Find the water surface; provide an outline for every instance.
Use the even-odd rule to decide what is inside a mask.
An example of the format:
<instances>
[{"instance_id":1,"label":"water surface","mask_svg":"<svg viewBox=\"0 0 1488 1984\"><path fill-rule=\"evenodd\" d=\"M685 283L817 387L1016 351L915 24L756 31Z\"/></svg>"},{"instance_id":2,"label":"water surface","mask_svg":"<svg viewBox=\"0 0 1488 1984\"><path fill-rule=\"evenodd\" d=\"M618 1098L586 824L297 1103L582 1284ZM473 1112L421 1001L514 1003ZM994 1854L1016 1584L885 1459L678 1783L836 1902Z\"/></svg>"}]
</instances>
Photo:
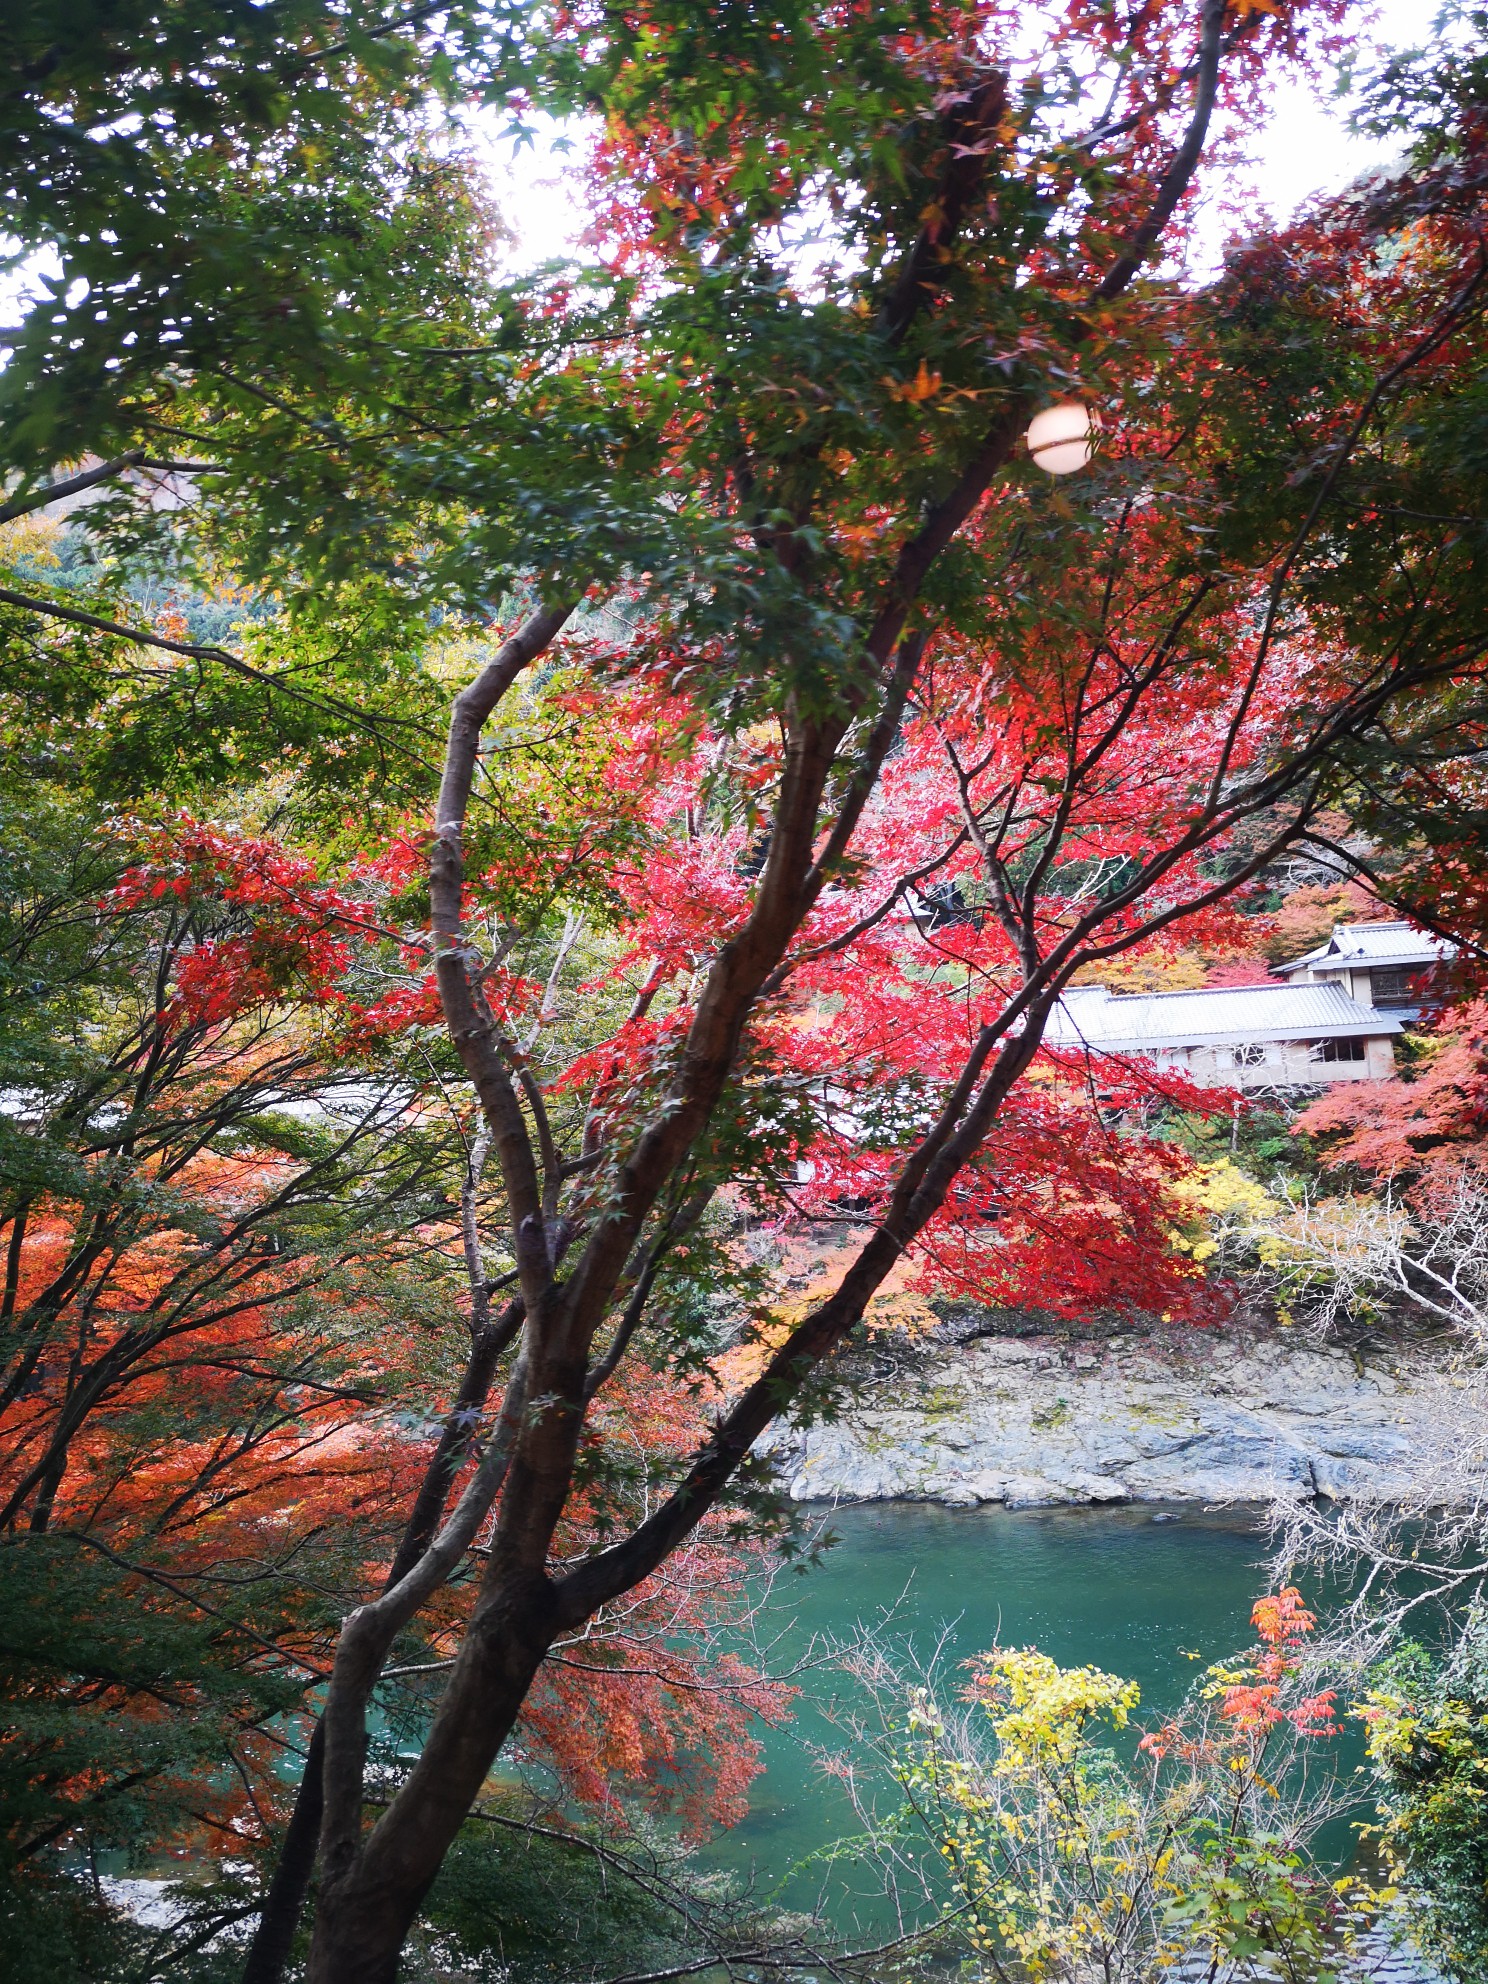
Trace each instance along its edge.
<instances>
[{"instance_id":1,"label":"water surface","mask_svg":"<svg viewBox=\"0 0 1488 1984\"><path fill-rule=\"evenodd\" d=\"M770 1667L780 1673L805 1656L817 1635L846 1640L865 1627L925 1660L939 1648L949 1690L958 1683L957 1663L994 1645L1038 1647L1063 1665L1091 1664L1136 1681L1142 1690L1141 1721L1154 1725L1180 1701L1204 1666L1252 1643L1251 1604L1267 1587L1265 1541L1249 1514L1205 1511L1192 1505L1010 1511L994 1506L962 1511L912 1503L850 1507L823 1518L840 1539L815 1569L780 1576L757 1621L760 1637L771 1642ZM801 1695L791 1724L765 1734L765 1770L753 1787L748 1819L708 1847L707 1859L752 1877L762 1892L873 1926L882 1920L850 1853L825 1868L821 1851L857 1828L848 1797L822 1764L821 1754L849 1747L840 1722L862 1706L862 1695L832 1662L800 1674ZM1330 1748L1341 1771L1352 1774L1362 1752L1352 1732ZM1332 1827L1320 1845L1339 1858L1347 1854L1352 1835L1345 1825ZM885 1803L893 1803L893 1786L881 1779Z\"/></svg>"}]
</instances>

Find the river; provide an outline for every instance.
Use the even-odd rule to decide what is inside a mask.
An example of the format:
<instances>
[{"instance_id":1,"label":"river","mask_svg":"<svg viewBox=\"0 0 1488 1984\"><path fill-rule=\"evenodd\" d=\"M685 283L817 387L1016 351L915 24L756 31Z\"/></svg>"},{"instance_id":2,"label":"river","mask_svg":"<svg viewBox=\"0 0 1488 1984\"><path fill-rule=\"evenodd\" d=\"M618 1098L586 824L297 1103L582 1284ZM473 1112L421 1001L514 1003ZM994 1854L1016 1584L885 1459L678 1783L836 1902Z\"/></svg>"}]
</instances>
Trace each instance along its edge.
<instances>
[{"instance_id":1,"label":"river","mask_svg":"<svg viewBox=\"0 0 1488 1984\"><path fill-rule=\"evenodd\" d=\"M779 1576L756 1622L775 1671L789 1669L823 1636L846 1639L868 1626L925 1659L944 1636L944 1658L954 1687L957 1662L993 1645L1037 1646L1064 1665L1092 1664L1139 1682L1144 1723L1175 1707L1202 1667L1250 1644L1249 1608L1266 1586L1265 1541L1250 1518L1236 1512L1206 1513L1192 1505L1010 1511L994 1506L959 1511L925 1504L885 1503L843 1508L829 1518L839 1540L814 1569ZM761 1892L872 1929L878 1914L850 1855L825 1872L819 1857L808 1871L800 1864L855 1828L847 1796L821 1765L819 1751L846 1747L832 1717L853 1708L854 1686L833 1663L822 1663L798 1676L802 1694L790 1724L764 1734L764 1771L752 1787L749 1816L705 1851L708 1862L752 1877ZM1352 1728L1328 1746L1339 1772L1351 1773L1363 1757L1359 1735ZM1351 1852L1352 1828L1341 1822L1319 1841L1320 1850L1341 1861Z\"/></svg>"},{"instance_id":2,"label":"river","mask_svg":"<svg viewBox=\"0 0 1488 1984\"><path fill-rule=\"evenodd\" d=\"M1243 1512L1207 1513L1193 1504L1010 1511L995 1505L959 1511L930 1504L882 1503L848 1507L821 1518L838 1539L811 1570L780 1575L759 1608L755 1629L777 1674L807 1660L827 1640L848 1641L866 1628L924 1659L939 1647L949 1684L956 1685L956 1663L993 1645L1037 1646L1064 1665L1093 1664L1136 1681L1143 1692L1139 1721L1154 1722L1178 1703L1202 1667L1250 1644L1250 1605L1267 1586L1264 1538ZM834 1717L862 1706L862 1697L833 1660L820 1659L797 1676L801 1696L787 1725L764 1732L763 1771L752 1786L748 1817L701 1850L701 1864L746 1878L759 1896L817 1914L849 1938L876 1941L891 1924L866 1872L851 1850L826 1862L822 1852L856 1829L851 1804L819 1759L847 1742ZM1376 1984L1451 1984L1428 1964L1383 1943L1379 1960L1358 1974ZM1338 1773L1352 1773L1363 1757L1357 1727L1326 1745ZM1342 1820L1318 1838L1318 1850L1341 1865L1351 1856L1353 1825ZM118 1881L118 1898L136 1910L161 1903L158 1881Z\"/></svg>"}]
</instances>

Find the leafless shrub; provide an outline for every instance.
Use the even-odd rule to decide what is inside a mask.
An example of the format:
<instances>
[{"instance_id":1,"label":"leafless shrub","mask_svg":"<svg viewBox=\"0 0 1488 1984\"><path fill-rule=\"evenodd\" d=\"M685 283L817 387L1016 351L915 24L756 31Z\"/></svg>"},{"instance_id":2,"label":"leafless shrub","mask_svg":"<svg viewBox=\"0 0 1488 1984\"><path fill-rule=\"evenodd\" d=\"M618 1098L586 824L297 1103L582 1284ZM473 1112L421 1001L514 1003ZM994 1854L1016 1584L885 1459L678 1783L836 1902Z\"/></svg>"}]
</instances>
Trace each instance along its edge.
<instances>
[{"instance_id":1,"label":"leafless shrub","mask_svg":"<svg viewBox=\"0 0 1488 1984\"><path fill-rule=\"evenodd\" d=\"M1429 1193L1407 1202L1392 1185L1378 1196L1323 1199L1307 1194L1247 1223L1259 1253L1281 1285L1322 1327L1369 1317L1388 1299L1436 1326L1437 1366L1425 1379L1433 1407L1425 1433L1406 1466L1404 1486L1389 1507L1331 1506L1296 1497L1279 1501L1272 1515L1280 1562L1289 1570L1305 1566L1357 1585L1328 1632L1327 1659L1359 1670L1402 1633L1444 1608L1457 1615L1482 1596L1488 1581L1488 1181L1464 1169Z\"/></svg>"}]
</instances>

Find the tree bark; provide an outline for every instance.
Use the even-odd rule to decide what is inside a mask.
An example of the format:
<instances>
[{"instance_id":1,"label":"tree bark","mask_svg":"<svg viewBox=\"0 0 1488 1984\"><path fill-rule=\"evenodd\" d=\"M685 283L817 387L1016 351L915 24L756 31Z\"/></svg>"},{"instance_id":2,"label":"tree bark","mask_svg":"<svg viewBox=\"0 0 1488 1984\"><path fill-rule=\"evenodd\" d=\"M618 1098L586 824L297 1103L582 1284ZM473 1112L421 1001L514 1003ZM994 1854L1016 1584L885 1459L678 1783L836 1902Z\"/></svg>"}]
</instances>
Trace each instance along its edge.
<instances>
[{"instance_id":1,"label":"tree bark","mask_svg":"<svg viewBox=\"0 0 1488 1984\"><path fill-rule=\"evenodd\" d=\"M326 1737L322 1718L317 1718L307 1749L303 1774L272 1878L242 1972L241 1984L278 1984L289 1958L315 1867L324 1808L323 1768ZM523 1317L520 1303L511 1303L496 1323L486 1323L473 1344L456 1400L443 1425L383 1588L392 1589L426 1550L443 1515L452 1483L469 1444L472 1416L484 1407L493 1384L501 1351L511 1343Z\"/></svg>"},{"instance_id":2,"label":"tree bark","mask_svg":"<svg viewBox=\"0 0 1488 1984\"><path fill-rule=\"evenodd\" d=\"M306 1984L396 1984L403 1945L448 1849L475 1802L503 1742L515 1724L536 1673L560 1626L549 1579L514 1569L473 1617L428 1741L395 1802L399 1820L389 1827L385 1818L345 1870L326 1868Z\"/></svg>"}]
</instances>

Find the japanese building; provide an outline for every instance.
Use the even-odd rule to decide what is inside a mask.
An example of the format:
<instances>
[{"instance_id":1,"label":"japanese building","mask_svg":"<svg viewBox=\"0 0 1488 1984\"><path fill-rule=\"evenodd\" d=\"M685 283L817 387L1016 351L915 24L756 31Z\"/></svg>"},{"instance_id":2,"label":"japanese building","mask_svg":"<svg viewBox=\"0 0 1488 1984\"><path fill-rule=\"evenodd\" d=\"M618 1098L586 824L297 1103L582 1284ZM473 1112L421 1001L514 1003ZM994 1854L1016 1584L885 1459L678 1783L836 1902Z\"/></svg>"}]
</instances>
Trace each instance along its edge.
<instances>
[{"instance_id":1,"label":"japanese building","mask_svg":"<svg viewBox=\"0 0 1488 1984\"><path fill-rule=\"evenodd\" d=\"M1230 1086L1245 1090L1319 1087L1342 1081L1383 1081L1395 1074L1394 1040L1418 1014L1420 996L1452 948L1402 922L1336 926L1328 944L1276 970L1277 983L1144 994L1118 994L1101 985L1071 988L1054 1011L1044 1038L1050 1047L1140 1057L1184 1073L1202 1086Z\"/></svg>"}]
</instances>

